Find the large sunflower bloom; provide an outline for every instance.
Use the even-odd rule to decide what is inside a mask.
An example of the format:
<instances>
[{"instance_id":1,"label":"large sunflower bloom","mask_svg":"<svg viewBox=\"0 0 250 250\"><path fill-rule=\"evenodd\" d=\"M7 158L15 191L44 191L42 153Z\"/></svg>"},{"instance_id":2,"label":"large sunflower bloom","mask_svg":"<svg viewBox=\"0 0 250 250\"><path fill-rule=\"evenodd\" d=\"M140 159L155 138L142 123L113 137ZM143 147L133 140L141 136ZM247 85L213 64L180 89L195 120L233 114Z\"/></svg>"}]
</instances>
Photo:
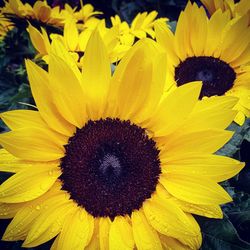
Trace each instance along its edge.
<instances>
[{"instance_id":1,"label":"large sunflower bloom","mask_svg":"<svg viewBox=\"0 0 250 250\"><path fill-rule=\"evenodd\" d=\"M250 1L248 0L242 0L236 3L235 2L234 0L201 0L201 1L211 15L219 9L221 9L223 12L229 10L232 17L234 17L248 15L248 22L250 26Z\"/></svg>"},{"instance_id":2,"label":"large sunflower bloom","mask_svg":"<svg viewBox=\"0 0 250 250\"><path fill-rule=\"evenodd\" d=\"M250 94L250 74L249 67L245 66L250 62L250 43L249 39L250 29L248 25L248 16L239 17L231 20L229 12L216 11L209 19L203 8L189 2L183 12L181 12L174 35L167 27L160 24L156 24L156 39L169 56L169 71L167 83L167 91L172 87L176 87L192 81L199 80L203 81L203 85L200 98L221 95L235 96L239 98L239 102L235 107L238 111L235 121L239 124L244 124L245 116L250 117L250 106L249 102Z\"/></svg>"},{"instance_id":3,"label":"large sunflower bloom","mask_svg":"<svg viewBox=\"0 0 250 250\"><path fill-rule=\"evenodd\" d=\"M94 32L90 39L85 52L83 73L80 72L73 59L64 48L65 61L54 54L50 56L48 73L29 60L26 64L32 91L38 111L18 110L4 113L0 116L12 131L0 135L0 142L5 149L1 150L0 166L2 171L17 172L0 186L0 214L2 218L13 218L3 235L3 240L24 240L23 247L34 247L56 237L51 249L65 250L74 249L135 249L161 249L165 248L178 249L196 249L200 247L201 239L200 228L190 213L218 218L222 216L219 205L231 201L230 197L217 183L231 177L240 171L244 164L233 159L212 154L230 139L232 132L223 130L232 120L235 113L231 108L235 103L235 98L213 98L205 101L209 106L198 100L202 83L196 82L181 86L163 99L166 65L163 55L159 53L154 42L150 40L139 41L120 62L112 76L107 51L98 33ZM63 50L59 44L58 50Z\"/></svg>"}]
</instances>

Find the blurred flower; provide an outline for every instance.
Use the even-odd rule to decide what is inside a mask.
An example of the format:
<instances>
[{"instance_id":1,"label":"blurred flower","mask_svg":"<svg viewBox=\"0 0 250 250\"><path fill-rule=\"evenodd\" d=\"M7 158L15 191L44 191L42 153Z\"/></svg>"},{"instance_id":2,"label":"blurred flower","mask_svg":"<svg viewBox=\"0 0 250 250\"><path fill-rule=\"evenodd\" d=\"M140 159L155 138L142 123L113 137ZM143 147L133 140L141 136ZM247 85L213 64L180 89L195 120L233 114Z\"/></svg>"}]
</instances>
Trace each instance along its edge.
<instances>
[{"instance_id":1,"label":"blurred flower","mask_svg":"<svg viewBox=\"0 0 250 250\"><path fill-rule=\"evenodd\" d=\"M91 19L95 19L93 16L102 12L95 12L93 6L89 4L81 5L80 11L76 11L76 8L72 8L69 4L65 4L63 9L58 6L52 7L48 5L46 0L42 1L43 0L36 1L33 6L27 3L23 4L20 0L10 0L5 2L5 7L0 8L0 12L5 16L10 19L16 16L19 18L27 20L31 22L34 20L38 21L42 23L48 24L59 27L64 26L65 21L68 19L74 19L85 24Z\"/></svg>"},{"instance_id":2,"label":"blurred flower","mask_svg":"<svg viewBox=\"0 0 250 250\"><path fill-rule=\"evenodd\" d=\"M203 85L200 98L220 95L234 96L239 98L239 102L234 108L239 111L234 121L241 125L244 123L245 116L250 117L250 73L248 64L250 63L250 26L248 26L248 15L231 19L229 10L223 13L219 8L209 19L203 7L200 8L195 4L188 3L185 9L180 15L177 25L175 35L165 26L159 23L155 25L157 41L169 56L169 71L166 90L170 88L180 86L191 81L199 80L203 81Z\"/></svg>"},{"instance_id":3,"label":"blurred flower","mask_svg":"<svg viewBox=\"0 0 250 250\"><path fill-rule=\"evenodd\" d=\"M13 23L12 23L7 19L3 16L4 15L0 13L0 41L4 38L8 31L10 31L14 27Z\"/></svg>"},{"instance_id":4,"label":"blurred flower","mask_svg":"<svg viewBox=\"0 0 250 250\"><path fill-rule=\"evenodd\" d=\"M117 27L119 30L120 37L121 43L126 44L133 44L134 42L135 37L139 39L145 38L148 35L155 39L154 25L156 22L160 22L165 23L169 20L166 18L156 18L158 14L156 11L151 11L153 12L147 13L148 12L138 13L130 25L126 22L125 21L121 21L120 17L117 15L113 17L111 17L111 22L113 27Z\"/></svg>"},{"instance_id":5,"label":"blurred flower","mask_svg":"<svg viewBox=\"0 0 250 250\"><path fill-rule=\"evenodd\" d=\"M250 1L248 0L241 0L236 3L235 2L234 0L201 0L201 1L204 5L210 14L211 15L219 9L220 9L224 12L228 10L230 13L231 17L234 17L247 15L248 17L248 23L250 26Z\"/></svg>"},{"instance_id":6,"label":"blurred flower","mask_svg":"<svg viewBox=\"0 0 250 250\"><path fill-rule=\"evenodd\" d=\"M106 28L105 24L105 20L101 20L100 19L98 23L94 23L88 27L81 31L79 31L77 23L74 19L68 19L65 25L63 35L51 34L51 40L56 39L60 40L75 59L78 63L78 67L82 67L82 60L86 47L88 41L91 35L97 28L107 48L109 57L111 62L115 62L121 59L126 52L133 44L121 44L119 37L119 31L116 27ZM31 38L32 43L39 53L38 56L42 56L44 60L48 62L49 58L48 55L51 47L51 43L45 30L44 29L40 32L35 28L31 25L27 28Z\"/></svg>"}]
</instances>

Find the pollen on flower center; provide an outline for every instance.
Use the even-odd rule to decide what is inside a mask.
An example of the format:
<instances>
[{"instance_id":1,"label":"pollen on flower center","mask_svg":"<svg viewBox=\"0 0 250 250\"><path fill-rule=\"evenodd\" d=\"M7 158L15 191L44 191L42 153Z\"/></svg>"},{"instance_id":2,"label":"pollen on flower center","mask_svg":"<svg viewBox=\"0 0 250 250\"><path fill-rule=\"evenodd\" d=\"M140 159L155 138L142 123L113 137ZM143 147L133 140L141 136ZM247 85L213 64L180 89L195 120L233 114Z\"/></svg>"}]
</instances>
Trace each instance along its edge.
<instances>
[{"instance_id":1,"label":"pollen on flower center","mask_svg":"<svg viewBox=\"0 0 250 250\"><path fill-rule=\"evenodd\" d=\"M148 137L144 129L128 121L107 118L94 121L88 121L83 128L77 130L74 136L70 138L68 145L65 146L66 150L65 156L61 161L62 174L60 178L63 184L63 189L70 193L71 198L80 206L84 207L87 211L95 217L108 217L113 218L119 215L129 215L135 210L140 208L145 200L151 197L152 193L155 191L159 176L161 172L160 167L159 152L154 141Z\"/></svg>"},{"instance_id":2,"label":"pollen on flower center","mask_svg":"<svg viewBox=\"0 0 250 250\"><path fill-rule=\"evenodd\" d=\"M175 69L175 78L178 87L186 83L194 81L203 81L202 91L201 89L200 100L204 96L222 95L224 94L233 87L234 82L236 78L236 73L230 65L223 61L217 58L205 56L201 56L197 57L190 57L185 60L178 65Z\"/></svg>"}]
</instances>

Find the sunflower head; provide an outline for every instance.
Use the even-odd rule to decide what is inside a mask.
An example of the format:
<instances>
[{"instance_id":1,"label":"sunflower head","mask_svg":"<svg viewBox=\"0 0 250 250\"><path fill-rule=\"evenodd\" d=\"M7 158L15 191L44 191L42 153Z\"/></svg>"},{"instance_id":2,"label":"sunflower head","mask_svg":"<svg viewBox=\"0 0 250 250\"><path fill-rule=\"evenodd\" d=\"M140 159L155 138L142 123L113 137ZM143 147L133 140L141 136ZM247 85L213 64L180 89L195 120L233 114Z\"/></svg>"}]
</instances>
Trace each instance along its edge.
<instances>
[{"instance_id":1,"label":"sunflower head","mask_svg":"<svg viewBox=\"0 0 250 250\"><path fill-rule=\"evenodd\" d=\"M230 197L218 183L231 177L240 171L244 164L226 157L213 154L231 138L232 133L224 130L232 120L235 114L232 108L236 102L233 97L221 97L198 101L202 82L194 82L181 86L166 96L163 96L166 71L166 60L156 43L148 39L141 40L128 52L120 62L112 75L107 50L98 32L94 30L85 50L82 73L73 58L57 39L53 41L54 51L50 54L48 73L28 59L26 65L33 95L38 111L19 110L2 113L1 117L11 131L0 135L1 151L0 170L16 172L0 186L0 217L5 218L14 218L5 231L4 240L24 240L23 247L34 247L56 237L51 249L135 249L162 249L166 248L181 249L189 248L198 249L201 244L201 235L199 227L191 213L221 219L222 213L219 205L231 201Z\"/></svg>"},{"instance_id":2,"label":"sunflower head","mask_svg":"<svg viewBox=\"0 0 250 250\"><path fill-rule=\"evenodd\" d=\"M205 9L189 2L183 12L181 12L174 35L167 26L159 23L155 24L156 34L157 41L169 56L169 71L166 90L177 87L192 81L202 81L203 85L200 95L200 100L204 97L219 96L227 95L239 97L239 104L234 108L239 111L234 121L242 125L245 119L245 116L249 117L249 102L245 99L250 97L249 76L249 72L243 69L250 61L250 45L249 40L250 28L247 15L231 19L229 11L222 12L221 10L216 11L210 18L207 17ZM240 40L237 38L241 36Z\"/></svg>"},{"instance_id":3,"label":"sunflower head","mask_svg":"<svg viewBox=\"0 0 250 250\"><path fill-rule=\"evenodd\" d=\"M202 3L206 8L211 15L217 11L219 8L222 12L227 11L229 11L232 18L234 17L247 15L248 17L248 22L250 25L250 2L247 0L234 1L232 0L211 0L213 1L207 0L201 0Z\"/></svg>"}]
</instances>

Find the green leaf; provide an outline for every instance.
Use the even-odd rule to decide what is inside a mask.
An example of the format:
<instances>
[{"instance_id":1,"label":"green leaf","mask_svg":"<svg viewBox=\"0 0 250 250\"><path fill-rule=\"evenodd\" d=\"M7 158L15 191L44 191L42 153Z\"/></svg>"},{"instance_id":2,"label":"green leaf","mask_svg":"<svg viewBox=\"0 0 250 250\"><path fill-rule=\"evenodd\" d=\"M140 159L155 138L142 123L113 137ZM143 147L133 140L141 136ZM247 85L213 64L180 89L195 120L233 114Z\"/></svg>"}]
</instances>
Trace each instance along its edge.
<instances>
[{"instance_id":1,"label":"green leaf","mask_svg":"<svg viewBox=\"0 0 250 250\"><path fill-rule=\"evenodd\" d=\"M203 236L203 243L201 249L202 250L212 250L216 249L227 250L249 250L250 248L250 244L247 242L241 239L233 225L230 221L226 215L225 215L223 219L213 219L203 218L199 217L198 220L199 224L200 224Z\"/></svg>"}]
</instances>

